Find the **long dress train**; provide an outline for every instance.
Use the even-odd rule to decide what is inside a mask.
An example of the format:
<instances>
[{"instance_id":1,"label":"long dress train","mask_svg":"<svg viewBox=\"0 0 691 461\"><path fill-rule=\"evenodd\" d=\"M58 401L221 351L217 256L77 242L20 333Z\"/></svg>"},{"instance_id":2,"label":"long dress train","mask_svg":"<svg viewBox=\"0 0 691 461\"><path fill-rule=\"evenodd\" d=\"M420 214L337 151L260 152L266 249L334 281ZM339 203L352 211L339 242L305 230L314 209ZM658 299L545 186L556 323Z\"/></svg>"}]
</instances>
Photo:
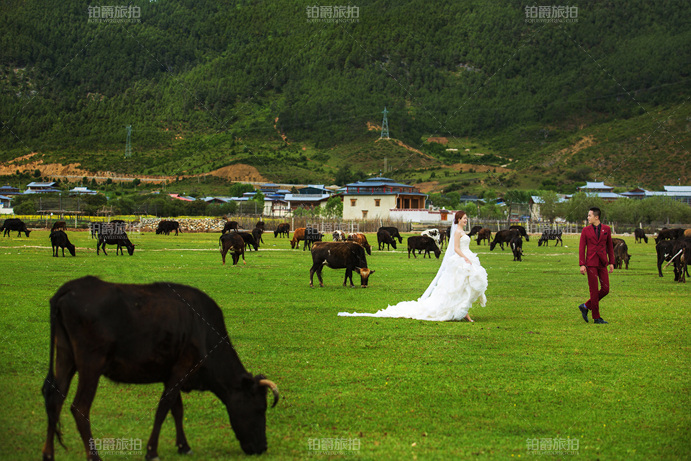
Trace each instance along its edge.
<instances>
[{"instance_id":1,"label":"long dress train","mask_svg":"<svg viewBox=\"0 0 691 461\"><path fill-rule=\"evenodd\" d=\"M340 312L338 316L358 316L407 318L434 321L444 321L461 320L466 317L470 308L475 301L479 301L481 306L485 306L486 302L485 292L488 285L486 270L482 267L476 254L470 250L471 238L464 234L460 240L460 247L462 252L473 264L469 264L453 250L453 236L457 229L454 224L448 247L437 275L423 295L417 301L404 301L381 310L375 313L354 313Z\"/></svg>"}]
</instances>

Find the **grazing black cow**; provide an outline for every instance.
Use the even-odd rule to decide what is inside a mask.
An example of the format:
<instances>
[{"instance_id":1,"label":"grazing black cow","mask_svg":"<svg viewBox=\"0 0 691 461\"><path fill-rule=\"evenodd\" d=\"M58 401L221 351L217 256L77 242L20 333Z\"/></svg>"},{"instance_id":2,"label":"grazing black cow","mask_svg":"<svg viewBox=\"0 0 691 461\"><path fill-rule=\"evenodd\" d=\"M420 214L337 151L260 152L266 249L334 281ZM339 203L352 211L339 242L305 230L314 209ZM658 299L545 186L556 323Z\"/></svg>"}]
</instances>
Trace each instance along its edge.
<instances>
[{"instance_id":1,"label":"grazing black cow","mask_svg":"<svg viewBox=\"0 0 691 461\"><path fill-rule=\"evenodd\" d=\"M257 242L252 234L247 232L238 232L237 234L242 238L247 248L254 247L255 251L258 251L259 246Z\"/></svg>"},{"instance_id":2,"label":"grazing black cow","mask_svg":"<svg viewBox=\"0 0 691 461\"><path fill-rule=\"evenodd\" d=\"M655 238L656 244L664 240L675 240L679 238L683 237L685 229L681 228L667 229L666 228L659 231L657 237Z\"/></svg>"},{"instance_id":3,"label":"grazing black cow","mask_svg":"<svg viewBox=\"0 0 691 461\"><path fill-rule=\"evenodd\" d=\"M67 229L66 222L64 221L56 221L53 225L51 229L51 231L61 230L66 231Z\"/></svg>"},{"instance_id":4,"label":"grazing black cow","mask_svg":"<svg viewBox=\"0 0 691 461\"><path fill-rule=\"evenodd\" d=\"M279 235L284 235L289 238L290 224L288 223L281 223L274 232L275 238Z\"/></svg>"},{"instance_id":5,"label":"grazing black cow","mask_svg":"<svg viewBox=\"0 0 691 461\"><path fill-rule=\"evenodd\" d=\"M52 231L49 237L50 238L54 257L58 257L58 252L59 248L62 248L62 252L63 258L65 255L65 248L67 248L69 252L72 256L76 256L75 247L69 240L66 233L60 229L56 231Z\"/></svg>"},{"instance_id":6,"label":"grazing black cow","mask_svg":"<svg viewBox=\"0 0 691 461\"><path fill-rule=\"evenodd\" d=\"M177 237L180 226L179 222L171 220L163 220L159 222L156 232L157 235L162 234L168 235L175 230L175 234Z\"/></svg>"},{"instance_id":7,"label":"grazing black cow","mask_svg":"<svg viewBox=\"0 0 691 461\"><path fill-rule=\"evenodd\" d=\"M123 223L110 223L106 224L102 224L98 234L97 251L97 255L100 254L101 247L107 257L106 248L106 244L113 245L117 245L116 252L116 256L118 253L124 255L122 248L123 246L127 248L130 256L134 254L135 245L129 240L125 231Z\"/></svg>"},{"instance_id":8,"label":"grazing black cow","mask_svg":"<svg viewBox=\"0 0 691 461\"><path fill-rule=\"evenodd\" d=\"M310 272L310 287L313 287L313 277L316 272L320 286L323 287L322 270L325 265L333 269L346 269L343 286L346 286L346 282L350 279L350 286L353 287L352 272L355 271L359 273L361 277L361 287L365 289L368 285L368 277L376 271L368 269L364 247L357 243L353 242L321 242L314 245L311 251L313 262Z\"/></svg>"},{"instance_id":9,"label":"grazing black cow","mask_svg":"<svg viewBox=\"0 0 691 461\"><path fill-rule=\"evenodd\" d=\"M671 259L674 254L672 252L674 245L673 241L664 240L656 244L657 261L657 265L659 277L663 277L662 270L662 266L663 262L672 260Z\"/></svg>"},{"instance_id":10,"label":"grazing black cow","mask_svg":"<svg viewBox=\"0 0 691 461\"><path fill-rule=\"evenodd\" d=\"M636 228L634 231L635 243L641 243L644 239L645 243L648 243L648 238L643 230L644 229Z\"/></svg>"},{"instance_id":11,"label":"grazing black cow","mask_svg":"<svg viewBox=\"0 0 691 461\"><path fill-rule=\"evenodd\" d=\"M389 226L391 227L381 227L377 230L384 230L388 232L392 238L397 238L399 241L399 243L402 243L402 236L401 236L397 227Z\"/></svg>"},{"instance_id":12,"label":"grazing black cow","mask_svg":"<svg viewBox=\"0 0 691 461\"><path fill-rule=\"evenodd\" d=\"M509 242L509 245L513 253L514 261L522 261L522 257L523 253L522 248L522 238L520 234L513 236Z\"/></svg>"},{"instance_id":13,"label":"grazing black cow","mask_svg":"<svg viewBox=\"0 0 691 461\"><path fill-rule=\"evenodd\" d=\"M613 238L612 241L613 245L613 249L615 257L615 262L614 267L617 269L622 269L622 266L624 263L627 270L631 256L628 253L628 247L625 241L617 238ZM615 240L617 241L615 245Z\"/></svg>"},{"instance_id":14,"label":"grazing black cow","mask_svg":"<svg viewBox=\"0 0 691 461\"><path fill-rule=\"evenodd\" d=\"M520 235L525 238L526 241L529 242L529 235L528 235L526 230L523 226L515 225L511 225L509 229L511 230L515 230L519 231Z\"/></svg>"},{"instance_id":15,"label":"grazing black cow","mask_svg":"<svg viewBox=\"0 0 691 461\"><path fill-rule=\"evenodd\" d=\"M484 239L485 243L486 244L490 244L492 232L489 228L483 228L477 232L477 243L479 246Z\"/></svg>"},{"instance_id":16,"label":"grazing black cow","mask_svg":"<svg viewBox=\"0 0 691 461\"><path fill-rule=\"evenodd\" d=\"M689 275L688 270L688 263L691 258L691 238L682 237L674 241L672 250L674 262L675 281L682 283L685 283L686 276Z\"/></svg>"},{"instance_id":17,"label":"grazing black cow","mask_svg":"<svg viewBox=\"0 0 691 461\"><path fill-rule=\"evenodd\" d=\"M431 260L431 256L430 252L434 252L435 256L437 259L440 257L441 251L432 238L425 236L412 236L407 238L408 252L408 258L410 258L411 250L414 257L417 258L415 251L416 250L425 252L423 258L428 255Z\"/></svg>"},{"instance_id":18,"label":"grazing black cow","mask_svg":"<svg viewBox=\"0 0 691 461\"><path fill-rule=\"evenodd\" d=\"M245 257L245 241L242 236L235 232L229 232L219 237L219 249L221 253L223 266L225 263L226 255L229 250L233 250L231 254L234 266L238 263L240 256L242 256L243 264L246 264Z\"/></svg>"},{"instance_id":19,"label":"grazing black cow","mask_svg":"<svg viewBox=\"0 0 691 461\"><path fill-rule=\"evenodd\" d=\"M560 242L563 247L562 232L563 231L559 230L548 229L543 232L538 242L538 246L542 246L543 243L547 247L550 240L555 240L555 246L557 246Z\"/></svg>"},{"instance_id":20,"label":"grazing black cow","mask_svg":"<svg viewBox=\"0 0 691 461\"><path fill-rule=\"evenodd\" d=\"M467 235L470 237L474 236L475 235L481 230L482 230L482 226L478 225L474 226L473 226L471 230Z\"/></svg>"},{"instance_id":21,"label":"grazing black cow","mask_svg":"<svg viewBox=\"0 0 691 461\"><path fill-rule=\"evenodd\" d=\"M392 237L390 233L382 228L380 228L377 233L378 247L380 251L382 250L384 245L387 245L387 251L390 250L390 246L393 246L396 250L396 241Z\"/></svg>"},{"instance_id":22,"label":"grazing black cow","mask_svg":"<svg viewBox=\"0 0 691 461\"><path fill-rule=\"evenodd\" d=\"M507 229L496 232L494 239L490 245L490 252L495 248L498 243L503 251L504 249L504 243L508 244L516 235L520 237L520 233L516 230Z\"/></svg>"},{"instance_id":23,"label":"grazing black cow","mask_svg":"<svg viewBox=\"0 0 691 461\"><path fill-rule=\"evenodd\" d=\"M303 251L307 248L311 249L313 242L322 242L323 234L318 231L318 229L310 227L305 228L304 238Z\"/></svg>"},{"instance_id":24,"label":"grazing black cow","mask_svg":"<svg viewBox=\"0 0 691 461\"><path fill-rule=\"evenodd\" d=\"M257 227L255 227L251 232L258 246L259 246L260 243L264 243L262 236L263 232L264 232L263 228Z\"/></svg>"},{"instance_id":25,"label":"grazing black cow","mask_svg":"<svg viewBox=\"0 0 691 461\"><path fill-rule=\"evenodd\" d=\"M10 236L10 231L17 231L20 238L21 232L25 233L26 237L29 237L30 231L22 220L17 218L10 218L5 220L3 224L0 228L0 230L3 230L3 237Z\"/></svg>"},{"instance_id":26,"label":"grazing black cow","mask_svg":"<svg viewBox=\"0 0 691 461\"><path fill-rule=\"evenodd\" d=\"M267 450L266 431L267 388L273 391L275 406L279 398L277 386L262 375L253 376L245 369L230 341L221 309L208 295L193 287L171 283L156 283L145 285L107 283L91 275L65 283L50 300L50 335L49 370L42 389L48 420L47 436L43 451L43 460L54 460L54 435L62 443L58 425L60 412L74 374L79 373L79 382L71 409L89 460L101 460L93 445L90 412L100 377L105 376L114 382L138 384L163 383L164 389L155 414L153 430L146 446L146 459L158 459L157 449L161 427L168 413L172 413L176 429L176 445L180 454L191 452L183 428L183 406L180 392L211 390L227 408L232 429L246 454L260 454Z\"/></svg>"},{"instance_id":27,"label":"grazing black cow","mask_svg":"<svg viewBox=\"0 0 691 461\"><path fill-rule=\"evenodd\" d=\"M238 231L238 222L234 221L230 221L226 222L222 231L223 235L224 234L231 231L232 230Z\"/></svg>"}]
</instances>

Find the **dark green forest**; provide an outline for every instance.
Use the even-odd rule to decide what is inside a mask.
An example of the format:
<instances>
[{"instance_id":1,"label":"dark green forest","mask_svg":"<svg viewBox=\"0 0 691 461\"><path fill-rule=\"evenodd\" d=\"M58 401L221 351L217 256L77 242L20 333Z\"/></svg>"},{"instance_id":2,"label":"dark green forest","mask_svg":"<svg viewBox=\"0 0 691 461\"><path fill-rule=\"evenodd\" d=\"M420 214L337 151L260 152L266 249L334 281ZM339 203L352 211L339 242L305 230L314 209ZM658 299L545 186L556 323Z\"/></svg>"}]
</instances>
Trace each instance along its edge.
<instances>
[{"instance_id":1,"label":"dark green forest","mask_svg":"<svg viewBox=\"0 0 691 461\"><path fill-rule=\"evenodd\" d=\"M345 146L352 146L345 159L352 159L356 152L380 151L397 171L407 166L395 163L400 151L372 147L380 133L367 130L367 123L381 124L382 109L388 107L391 136L437 159L437 166L461 161L427 137L448 137L451 146L460 148L477 141L489 153L514 159L510 168L536 175L569 175L584 165L611 170L619 183L650 183L688 174L691 46L691 5L683 0L579 2L577 21L572 23L527 23L524 2L388 0L358 1L359 15L355 22L309 22L306 8L314 3L290 1L201 1L179 0L136 1L128 5L141 8L139 23L89 23L88 5L44 0L8 0L0 9L0 162L38 151L46 161L77 162L89 170L105 169L150 174L201 173L235 163L249 163L271 180L334 178ZM595 137L596 145L553 164L545 161L587 135ZM123 160L126 125L133 126L133 156ZM614 163L598 161L603 154ZM353 170L365 170L352 161ZM670 176L670 164L678 165Z\"/></svg>"}]
</instances>

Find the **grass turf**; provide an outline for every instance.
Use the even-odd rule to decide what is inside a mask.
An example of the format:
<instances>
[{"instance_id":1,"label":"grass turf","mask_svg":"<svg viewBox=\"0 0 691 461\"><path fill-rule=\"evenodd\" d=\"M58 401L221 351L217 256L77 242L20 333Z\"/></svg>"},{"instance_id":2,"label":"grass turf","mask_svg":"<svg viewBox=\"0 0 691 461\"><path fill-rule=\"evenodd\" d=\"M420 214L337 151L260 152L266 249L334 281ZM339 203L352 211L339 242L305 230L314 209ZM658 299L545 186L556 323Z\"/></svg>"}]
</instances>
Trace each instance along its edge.
<instances>
[{"instance_id":1,"label":"grass turf","mask_svg":"<svg viewBox=\"0 0 691 461\"><path fill-rule=\"evenodd\" d=\"M218 234L130 235L137 248L133 256L98 255L88 232L68 232L77 249L77 257L51 258L47 231L35 231L28 237L0 239L4 272L0 310L0 380L3 414L0 425L3 459L37 459L45 438L46 418L40 389L48 368L49 299L65 281L91 274L112 282L135 283L170 281L196 286L212 296L223 310L231 339L248 371L264 374L280 387L281 403L267 412L268 451L261 459L339 458L349 454L364 459L520 458L549 451L528 449L528 440L577 439L577 453L589 459L687 459L690 453L688 285L674 283L670 267L661 280L656 273L654 244L634 244L633 238L626 238L632 258L629 270L617 270L611 277L611 294L601 302L601 313L610 325L585 324L576 306L587 299L587 280L577 272L577 236L564 237L565 247L537 247L536 238L524 244L524 262L513 262L511 252L472 244L489 275L488 304L469 311L476 323L337 317L339 311L373 312L402 300L415 299L424 291L439 267L439 260L408 259L405 251L377 252L367 259L375 271L366 290L341 287L344 271L324 269L325 288L309 288L310 253L291 249L287 240L268 235L260 252L247 252L247 266L222 266L217 248ZM159 447L161 459L218 460L244 456L232 432L224 406L210 392L184 394L186 434L194 453L181 459L174 446L174 426L169 416L163 427ZM102 378L90 416L95 439L148 439L162 385L121 385ZM67 404L60 415L68 452L56 446L57 460L84 459L85 453ZM327 443L344 439L359 444L359 450L315 450L314 442ZM73 401L76 376L66 402Z\"/></svg>"}]
</instances>

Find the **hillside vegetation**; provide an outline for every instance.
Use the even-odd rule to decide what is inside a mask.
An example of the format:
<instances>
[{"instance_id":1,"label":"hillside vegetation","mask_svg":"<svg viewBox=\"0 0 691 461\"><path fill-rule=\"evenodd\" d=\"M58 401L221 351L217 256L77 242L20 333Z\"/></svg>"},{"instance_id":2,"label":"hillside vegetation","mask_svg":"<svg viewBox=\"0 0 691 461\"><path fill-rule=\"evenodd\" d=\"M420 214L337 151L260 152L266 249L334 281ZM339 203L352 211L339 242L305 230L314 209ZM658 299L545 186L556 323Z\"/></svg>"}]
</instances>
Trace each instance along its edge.
<instances>
[{"instance_id":1,"label":"hillside vegetation","mask_svg":"<svg viewBox=\"0 0 691 461\"><path fill-rule=\"evenodd\" d=\"M50 1L17 0L4 3L0 36L0 163L37 151L44 163L76 163L86 170L165 175L202 174L233 164L250 164L271 181L332 182L343 164L364 175L382 172L405 180L426 181L435 170L451 184L481 185L493 181L495 187L540 186L545 180L568 192L578 180L596 179L619 185L655 187L689 179L691 30L685 25L691 9L686 1L618 1L580 5L576 23L527 23L524 3L391 1L359 1L359 18L352 23L310 22L305 8L313 4L280 0L270 2L165 0L135 3L141 10L140 23L90 23L87 7ZM470 182L455 164L483 164L513 170L502 178L487 176ZM392 141L378 141L383 107L388 108ZM132 125L133 156L124 160L126 125Z\"/></svg>"}]
</instances>

